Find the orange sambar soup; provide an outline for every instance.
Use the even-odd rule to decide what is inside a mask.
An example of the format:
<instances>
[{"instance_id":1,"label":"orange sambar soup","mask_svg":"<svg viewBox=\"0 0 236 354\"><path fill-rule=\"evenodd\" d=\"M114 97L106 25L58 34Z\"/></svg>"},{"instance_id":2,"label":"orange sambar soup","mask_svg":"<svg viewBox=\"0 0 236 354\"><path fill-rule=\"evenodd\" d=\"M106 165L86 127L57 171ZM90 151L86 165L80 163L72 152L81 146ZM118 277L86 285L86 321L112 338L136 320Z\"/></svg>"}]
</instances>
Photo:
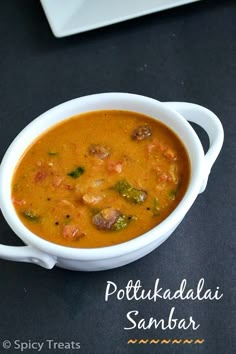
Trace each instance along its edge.
<instances>
[{"instance_id":1,"label":"orange sambar soup","mask_svg":"<svg viewBox=\"0 0 236 354\"><path fill-rule=\"evenodd\" d=\"M35 234L51 242L71 247L91 248L114 245L135 238L156 226L174 210L185 194L190 178L190 163L187 152L178 137L166 126L153 118L137 113L127 111L110 110L106 111L95 111L74 116L54 126L36 139L22 157L15 171L12 184L12 201L19 217L23 224Z\"/></svg>"}]
</instances>

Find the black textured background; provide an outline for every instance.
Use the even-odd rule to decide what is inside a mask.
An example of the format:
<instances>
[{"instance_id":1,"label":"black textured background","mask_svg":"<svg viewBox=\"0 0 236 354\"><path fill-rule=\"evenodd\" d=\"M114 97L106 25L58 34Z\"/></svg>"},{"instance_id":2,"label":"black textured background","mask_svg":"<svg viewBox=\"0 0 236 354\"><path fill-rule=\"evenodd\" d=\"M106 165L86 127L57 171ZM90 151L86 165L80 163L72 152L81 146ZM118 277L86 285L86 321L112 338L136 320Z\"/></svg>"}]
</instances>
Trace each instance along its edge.
<instances>
[{"instance_id":1,"label":"black textured background","mask_svg":"<svg viewBox=\"0 0 236 354\"><path fill-rule=\"evenodd\" d=\"M93 31L61 39L54 38L39 2L30 0L0 1L0 157L2 158L9 144L25 125L44 111L64 101L80 96L99 92L118 91L138 93L165 101L187 101L201 104L215 112L221 119L225 132L225 142L221 153L212 170L206 191L200 195L184 220L173 235L161 246L149 255L133 264L114 270L96 273L72 272L56 268L49 271L34 265L4 261L0 261L0 353L15 353L20 351L13 348L7 351L2 348L2 340L41 341L48 339L65 342L78 341L81 345L81 350L43 350L43 353L121 354L125 353L236 354L235 261L235 166L236 92L236 4L234 0L222 1L206 0ZM147 289L153 286L156 278L160 278L161 285L165 288L177 289L182 279L186 278L190 287L195 287L201 277L205 277L206 287L214 289L219 286L225 295L219 302L163 301L151 302L103 301L107 280L114 281L120 287L124 287L129 279L140 280ZM191 314L201 325L197 332L176 330L169 332L158 330L125 331L127 311L138 309L142 317L167 318L172 305L176 307L176 315L180 318L188 318ZM128 338L205 338L203 345L127 344ZM1 216L0 221L0 241L5 244L21 244ZM200 136L206 144L206 136L199 130ZM35 353L34 349L24 353Z\"/></svg>"}]
</instances>

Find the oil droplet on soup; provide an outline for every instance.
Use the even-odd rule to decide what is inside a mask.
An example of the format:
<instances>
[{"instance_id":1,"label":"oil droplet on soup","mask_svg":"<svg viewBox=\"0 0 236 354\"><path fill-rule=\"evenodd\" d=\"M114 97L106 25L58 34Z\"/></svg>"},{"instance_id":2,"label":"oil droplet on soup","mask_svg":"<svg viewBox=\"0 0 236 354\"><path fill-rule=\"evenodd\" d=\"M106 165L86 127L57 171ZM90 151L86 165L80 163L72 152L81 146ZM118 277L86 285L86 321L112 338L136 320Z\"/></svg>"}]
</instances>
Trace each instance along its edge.
<instances>
[{"instance_id":1,"label":"oil droplet on soup","mask_svg":"<svg viewBox=\"0 0 236 354\"><path fill-rule=\"evenodd\" d=\"M114 245L134 238L153 228L166 218L176 207L183 197L188 187L190 176L190 162L185 147L175 133L162 123L152 118L135 112L113 110L89 112L69 118L51 128L34 141L22 157L15 171L12 183L12 201L20 219L27 228L37 235L51 242L71 247L90 248Z\"/></svg>"}]
</instances>

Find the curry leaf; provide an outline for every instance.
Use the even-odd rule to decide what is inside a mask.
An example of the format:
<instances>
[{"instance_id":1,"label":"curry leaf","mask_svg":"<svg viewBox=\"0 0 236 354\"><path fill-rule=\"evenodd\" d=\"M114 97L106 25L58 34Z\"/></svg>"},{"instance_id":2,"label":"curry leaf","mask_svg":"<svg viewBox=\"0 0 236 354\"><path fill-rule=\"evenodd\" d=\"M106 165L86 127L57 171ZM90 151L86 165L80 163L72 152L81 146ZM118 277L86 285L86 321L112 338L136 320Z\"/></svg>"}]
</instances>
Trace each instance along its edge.
<instances>
[{"instance_id":1,"label":"curry leaf","mask_svg":"<svg viewBox=\"0 0 236 354\"><path fill-rule=\"evenodd\" d=\"M75 179L81 176L84 172L84 168L80 166L78 167L72 171L67 174L69 176Z\"/></svg>"},{"instance_id":2,"label":"curry leaf","mask_svg":"<svg viewBox=\"0 0 236 354\"><path fill-rule=\"evenodd\" d=\"M54 156L58 155L58 153L53 151L49 151L48 154L50 156Z\"/></svg>"}]
</instances>

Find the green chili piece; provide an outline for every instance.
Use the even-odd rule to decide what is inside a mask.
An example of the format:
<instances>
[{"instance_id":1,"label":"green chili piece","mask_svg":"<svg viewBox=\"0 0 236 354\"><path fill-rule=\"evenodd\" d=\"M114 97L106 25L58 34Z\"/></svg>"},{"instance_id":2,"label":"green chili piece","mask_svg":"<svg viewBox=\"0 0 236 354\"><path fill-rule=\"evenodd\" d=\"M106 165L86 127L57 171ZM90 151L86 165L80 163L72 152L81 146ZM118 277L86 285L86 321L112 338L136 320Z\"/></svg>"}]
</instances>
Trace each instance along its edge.
<instances>
[{"instance_id":1,"label":"green chili piece","mask_svg":"<svg viewBox=\"0 0 236 354\"><path fill-rule=\"evenodd\" d=\"M175 200L177 192L177 190L170 190L168 194L168 195L171 200Z\"/></svg>"},{"instance_id":2,"label":"green chili piece","mask_svg":"<svg viewBox=\"0 0 236 354\"><path fill-rule=\"evenodd\" d=\"M125 228L129 225L131 221L136 219L136 217L132 216L125 215L121 215L113 225L112 228L112 230L117 231L121 230Z\"/></svg>"},{"instance_id":3,"label":"green chili piece","mask_svg":"<svg viewBox=\"0 0 236 354\"><path fill-rule=\"evenodd\" d=\"M145 201L147 197L147 193L146 191L137 189L131 185L125 180L121 180L123 181L119 181L113 186L114 190L118 192L122 197L129 201L133 203L141 204Z\"/></svg>"},{"instance_id":4,"label":"green chili piece","mask_svg":"<svg viewBox=\"0 0 236 354\"><path fill-rule=\"evenodd\" d=\"M40 216L36 214L29 210L24 210L22 213L23 216L27 219L32 222L39 222L41 218Z\"/></svg>"},{"instance_id":5,"label":"green chili piece","mask_svg":"<svg viewBox=\"0 0 236 354\"><path fill-rule=\"evenodd\" d=\"M153 205L152 210L153 216L157 216L160 215L160 208L159 201L157 197L156 196L153 200Z\"/></svg>"}]
</instances>

